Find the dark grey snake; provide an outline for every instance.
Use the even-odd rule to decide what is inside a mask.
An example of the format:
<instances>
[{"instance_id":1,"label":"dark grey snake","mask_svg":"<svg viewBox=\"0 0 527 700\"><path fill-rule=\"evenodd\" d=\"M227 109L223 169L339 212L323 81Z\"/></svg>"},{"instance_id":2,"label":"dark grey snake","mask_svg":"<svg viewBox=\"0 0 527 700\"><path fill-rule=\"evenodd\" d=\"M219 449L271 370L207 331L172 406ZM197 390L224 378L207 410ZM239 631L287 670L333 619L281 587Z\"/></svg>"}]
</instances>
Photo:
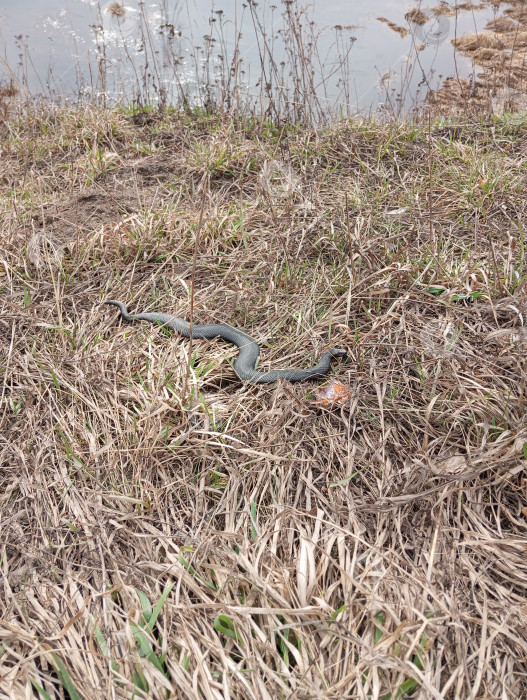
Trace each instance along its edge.
<instances>
[{"instance_id":1,"label":"dark grey snake","mask_svg":"<svg viewBox=\"0 0 527 700\"><path fill-rule=\"evenodd\" d=\"M318 364L308 369L285 369L262 372L257 370L260 354L259 346L256 341L247 334L226 324L192 325L192 336L199 339L204 338L209 339L220 337L227 341L235 344L239 349L239 354L234 364L234 369L240 380L255 383L272 383L282 378L292 382L302 381L323 375L329 371L332 358L338 358L347 356L346 350L335 348L331 349L322 355ZM126 306L120 301L108 300L103 303L118 306L123 318L128 321L144 320L169 326L184 337L190 338L190 324L185 320L169 314L159 312L130 315Z\"/></svg>"}]
</instances>

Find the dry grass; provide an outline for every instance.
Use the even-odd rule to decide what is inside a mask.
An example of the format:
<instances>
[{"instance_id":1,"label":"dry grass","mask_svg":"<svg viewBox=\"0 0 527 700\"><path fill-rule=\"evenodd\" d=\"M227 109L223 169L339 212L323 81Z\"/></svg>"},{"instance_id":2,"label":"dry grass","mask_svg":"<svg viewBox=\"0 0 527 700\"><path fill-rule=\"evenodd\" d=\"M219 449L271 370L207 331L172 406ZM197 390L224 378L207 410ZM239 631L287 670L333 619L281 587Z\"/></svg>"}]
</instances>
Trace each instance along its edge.
<instances>
[{"instance_id":1,"label":"dry grass","mask_svg":"<svg viewBox=\"0 0 527 700\"><path fill-rule=\"evenodd\" d=\"M202 115L127 114L89 109L30 112L3 124L1 134L0 403L0 697L183 698L518 698L527 696L527 509L525 179L526 120L508 115L484 122L434 123L431 128L363 121L317 131ZM313 393L316 384L253 387L239 384L229 364L233 348L219 343L187 342L150 325L121 323L115 310L99 305L108 296L128 302L132 310L156 309L189 316L190 279L204 186L208 186L194 282L195 321L222 320L250 331L263 345L263 364L307 366L329 343L349 348L349 359L333 371L352 391L348 405L320 406Z\"/></svg>"},{"instance_id":2,"label":"dry grass","mask_svg":"<svg viewBox=\"0 0 527 700\"><path fill-rule=\"evenodd\" d=\"M504 6L503 13L487 23L484 31L452 38L451 42L457 52L470 59L473 64L473 74L469 79L458 75L445 79L439 89L430 91L427 97L428 106L434 108L438 114L466 114L468 109L471 112L500 114L504 112L527 113L527 7L524 0L513 0L507 3L500 0L490 0L496 12Z\"/></svg>"}]
</instances>

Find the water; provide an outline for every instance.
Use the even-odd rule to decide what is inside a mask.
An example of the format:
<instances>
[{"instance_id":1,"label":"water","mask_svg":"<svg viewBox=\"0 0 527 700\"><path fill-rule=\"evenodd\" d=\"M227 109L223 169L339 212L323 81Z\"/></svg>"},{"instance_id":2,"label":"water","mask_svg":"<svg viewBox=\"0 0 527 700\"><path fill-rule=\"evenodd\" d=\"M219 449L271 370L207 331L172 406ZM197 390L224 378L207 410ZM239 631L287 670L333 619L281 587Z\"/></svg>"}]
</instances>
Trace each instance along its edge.
<instances>
[{"instance_id":1,"label":"water","mask_svg":"<svg viewBox=\"0 0 527 700\"><path fill-rule=\"evenodd\" d=\"M482 30L499 12L491 6L460 12L455 16L436 17L422 4L429 21L422 27L408 23L404 15L419 3L396 0L314 0L297 16L297 25L303 33L303 48L312 55L298 74L301 51L295 40L291 22L284 21L285 4L275 0L275 6L262 0L253 10L242 0L144 0L124 0L124 14L113 0L20 0L0 9L0 80L6 84L12 79L33 95L105 97L113 100L174 103L184 94L203 100L210 98L202 85L227 83L235 54L237 35L240 63L235 63L235 75L230 75L230 89L237 82L247 98L265 108L269 100L262 86L269 79L285 105L294 105L303 99L316 98L317 109L350 114L384 108L395 114L407 112L449 76L475 77L477 70L472 61L455 51L450 39ZM262 80L261 56L268 67ZM291 64L296 65L296 79L291 78ZM392 29L381 17L397 25ZM408 30L406 37L396 26ZM268 62L271 50L275 63Z\"/></svg>"}]
</instances>

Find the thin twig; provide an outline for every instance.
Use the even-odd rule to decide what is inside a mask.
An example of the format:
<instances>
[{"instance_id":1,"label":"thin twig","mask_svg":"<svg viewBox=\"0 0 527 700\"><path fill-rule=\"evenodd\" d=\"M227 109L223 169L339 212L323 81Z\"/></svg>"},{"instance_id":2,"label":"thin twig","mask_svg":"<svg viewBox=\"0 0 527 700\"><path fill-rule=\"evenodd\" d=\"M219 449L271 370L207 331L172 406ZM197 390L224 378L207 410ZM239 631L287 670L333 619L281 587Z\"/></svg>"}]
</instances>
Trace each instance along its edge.
<instances>
[{"instance_id":1,"label":"thin twig","mask_svg":"<svg viewBox=\"0 0 527 700\"><path fill-rule=\"evenodd\" d=\"M349 217L349 212L348 195L346 191L345 196L345 204L346 222L349 247L350 267L352 276L352 280L354 287L356 284L356 276L354 267L353 250L353 244L351 234L350 224Z\"/></svg>"},{"instance_id":2,"label":"thin twig","mask_svg":"<svg viewBox=\"0 0 527 700\"><path fill-rule=\"evenodd\" d=\"M429 240L430 244L434 244L434 234L432 218L432 168L431 145L431 114L429 108L428 113L428 166L429 188Z\"/></svg>"},{"instance_id":3,"label":"thin twig","mask_svg":"<svg viewBox=\"0 0 527 700\"><path fill-rule=\"evenodd\" d=\"M183 392L184 402L186 401L188 384L191 372L191 367L193 348L193 335L195 276L198 252L200 247L200 240L204 214L205 200L208 189L208 173L203 179L203 185L201 205L195 244L194 251L191 277L190 298L189 327L189 350L187 372Z\"/></svg>"}]
</instances>

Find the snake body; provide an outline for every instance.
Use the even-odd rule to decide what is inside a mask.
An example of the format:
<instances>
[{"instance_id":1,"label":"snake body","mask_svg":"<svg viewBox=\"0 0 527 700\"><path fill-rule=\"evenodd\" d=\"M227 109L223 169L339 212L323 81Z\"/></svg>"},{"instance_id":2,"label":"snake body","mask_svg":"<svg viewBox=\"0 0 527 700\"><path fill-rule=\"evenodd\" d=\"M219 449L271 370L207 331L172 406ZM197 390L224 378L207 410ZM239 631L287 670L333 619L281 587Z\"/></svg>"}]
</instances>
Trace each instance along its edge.
<instances>
[{"instance_id":1,"label":"snake body","mask_svg":"<svg viewBox=\"0 0 527 700\"><path fill-rule=\"evenodd\" d=\"M211 339L219 337L236 345L239 349L239 354L234 364L234 369L240 380L257 384L272 383L282 378L292 382L303 381L326 374L330 368L332 359L347 356L346 350L336 348L331 349L322 355L317 365L307 369L283 369L266 372L261 372L257 370L260 354L259 346L253 338L244 332L225 324L210 324L192 325L192 337L199 339ZM163 325L169 326L184 338L190 338L190 324L185 320L172 315L160 312L144 313L132 315L128 313L127 307L121 301L107 300L105 304L115 305L120 309L122 317L127 321L143 320Z\"/></svg>"}]
</instances>

